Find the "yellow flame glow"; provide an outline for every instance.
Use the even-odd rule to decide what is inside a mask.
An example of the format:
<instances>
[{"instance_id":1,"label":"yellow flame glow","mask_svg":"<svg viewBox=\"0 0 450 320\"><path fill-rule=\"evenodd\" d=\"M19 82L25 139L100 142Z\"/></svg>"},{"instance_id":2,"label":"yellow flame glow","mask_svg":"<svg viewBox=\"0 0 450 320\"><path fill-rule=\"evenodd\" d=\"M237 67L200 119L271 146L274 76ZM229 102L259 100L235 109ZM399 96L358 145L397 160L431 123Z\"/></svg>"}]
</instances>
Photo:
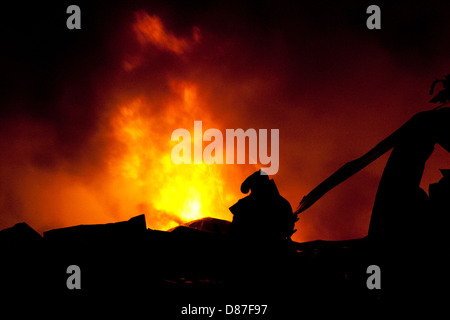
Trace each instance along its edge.
<instances>
[{"instance_id":1,"label":"yellow flame glow","mask_svg":"<svg viewBox=\"0 0 450 320\"><path fill-rule=\"evenodd\" d=\"M195 117L208 119L208 115L203 112L199 106L196 87L193 83L173 82L173 89L177 100L168 103L163 112L156 114L151 113L153 107L142 98L136 98L131 101L120 106L111 117L110 121L113 135L118 144L110 162L110 170L121 182L121 187L127 190L136 205L144 203L147 210L146 214L149 227L163 230L176 226L181 222L185 222L203 217L212 216L229 219L230 215L224 202L223 174L221 165L193 164L185 164L177 165L172 162L171 151L176 142L171 142L171 132L179 127L192 128Z\"/></svg>"}]
</instances>

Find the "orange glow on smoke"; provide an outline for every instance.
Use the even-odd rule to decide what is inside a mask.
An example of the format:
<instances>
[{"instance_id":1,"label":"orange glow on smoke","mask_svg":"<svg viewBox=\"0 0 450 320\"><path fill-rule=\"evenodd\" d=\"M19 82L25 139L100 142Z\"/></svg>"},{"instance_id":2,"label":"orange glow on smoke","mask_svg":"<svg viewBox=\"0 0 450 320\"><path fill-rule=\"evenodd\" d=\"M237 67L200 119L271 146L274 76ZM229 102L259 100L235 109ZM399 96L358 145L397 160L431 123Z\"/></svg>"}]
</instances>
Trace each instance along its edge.
<instances>
[{"instance_id":1,"label":"orange glow on smoke","mask_svg":"<svg viewBox=\"0 0 450 320\"><path fill-rule=\"evenodd\" d=\"M182 54L190 47L189 40L177 37L167 30L164 26L160 18L154 15L149 15L143 11L135 12L136 21L133 27L138 40L142 45L151 44L161 50L168 51L178 54ZM198 28L194 28L193 37L194 41L199 41L199 32Z\"/></svg>"}]
</instances>

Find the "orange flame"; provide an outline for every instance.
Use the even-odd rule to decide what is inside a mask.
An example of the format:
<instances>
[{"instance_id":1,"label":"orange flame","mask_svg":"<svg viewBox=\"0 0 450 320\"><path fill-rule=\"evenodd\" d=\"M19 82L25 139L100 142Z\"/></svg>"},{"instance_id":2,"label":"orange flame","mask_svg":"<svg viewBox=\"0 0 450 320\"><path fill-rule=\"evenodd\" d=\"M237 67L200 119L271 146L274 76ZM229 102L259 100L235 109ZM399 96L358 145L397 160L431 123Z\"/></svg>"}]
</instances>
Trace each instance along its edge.
<instances>
[{"instance_id":1,"label":"orange flame","mask_svg":"<svg viewBox=\"0 0 450 320\"><path fill-rule=\"evenodd\" d=\"M171 141L171 132L178 127L191 128L195 117L199 117L211 123L207 113L199 107L196 87L193 83L179 82L172 82L172 88L177 98L167 104L163 111L156 115L148 113L152 108L151 104L141 97L120 106L111 117L110 122L113 137L118 143L109 164L110 172L126 191L130 200L136 202L141 210L146 211L149 227L164 230L175 226L182 222L209 216L230 219L231 216L227 209L230 203L225 204L226 199L237 199L230 195L224 196L223 179L224 181L223 169L220 165L194 164L185 164L177 165L172 162L171 155L171 150L176 143Z\"/></svg>"},{"instance_id":2,"label":"orange flame","mask_svg":"<svg viewBox=\"0 0 450 320\"><path fill-rule=\"evenodd\" d=\"M41 232L49 229L81 224L105 223L129 219L133 215L146 214L148 228L166 230L184 222L208 216L230 220L232 216L228 209L239 197L239 184L246 174L235 166L198 164L174 164L171 159L171 151L176 142L171 141L171 133L178 128L185 128L192 132L194 120L202 120L206 128L221 128L220 123L210 115L211 107L202 96L202 90L207 95L206 87L202 89L201 82L181 80L167 73L164 79L168 79L168 91L143 93L132 95L117 88L105 93L104 108L100 116L98 130L84 146L83 160L75 164L64 164L52 171L31 165L19 166L26 159L35 159L36 150L49 150L55 146L55 138L46 127L25 120L17 131L18 122L12 122L10 132L20 132L20 136L12 136L15 157L5 157L7 165L0 166L1 175L9 189L0 198L0 209L15 212L17 216L9 215L7 220L0 220L0 229L22 220L27 222ZM168 31L158 17L139 11L132 27L142 48L149 45L165 53L183 54L194 44L199 41L199 30L194 28L192 38L180 38ZM122 65L127 72L145 66L146 50L139 50L123 57ZM130 77L140 77L129 72ZM9 145L3 149L11 150ZM21 169L13 171L14 166Z\"/></svg>"},{"instance_id":3,"label":"orange flame","mask_svg":"<svg viewBox=\"0 0 450 320\"><path fill-rule=\"evenodd\" d=\"M202 120L205 126L219 128L218 123L212 120L207 110L209 106L203 106L198 93L198 85L191 81L169 80L172 96L158 108L148 100L152 97L137 97L119 105L110 120L113 137L119 144L111 157L110 170L114 177L127 189L128 197L133 203L137 203L140 210L146 212L149 228L168 229L182 222L209 216L231 220L231 214L227 209L239 197L238 190L239 180L232 192L226 191L225 182L236 179L235 169L231 176L223 165L191 164L174 164L171 159L171 151L176 142L171 142L171 132L178 128L192 129L194 120ZM133 30L141 46L151 45L161 51L183 55L196 43L200 42L200 30L194 26L191 38L178 37L166 29L159 17L140 11L135 13L135 20ZM141 62L146 59L145 52L141 51L133 57L125 57L123 64L125 70L130 71L141 66ZM194 144L198 142L191 137Z\"/></svg>"}]
</instances>

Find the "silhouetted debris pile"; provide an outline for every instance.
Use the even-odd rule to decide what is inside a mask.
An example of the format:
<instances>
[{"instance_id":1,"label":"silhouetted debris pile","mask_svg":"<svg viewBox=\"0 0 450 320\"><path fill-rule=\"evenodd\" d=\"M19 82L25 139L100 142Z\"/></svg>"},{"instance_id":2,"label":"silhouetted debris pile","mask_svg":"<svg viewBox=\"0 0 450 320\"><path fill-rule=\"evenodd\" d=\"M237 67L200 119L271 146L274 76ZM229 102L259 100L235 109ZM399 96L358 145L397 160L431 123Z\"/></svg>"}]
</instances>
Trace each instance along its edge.
<instances>
[{"instance_id":1,"label":"silhouetted debris pile","mask_svg":"<svg viewBox=\"0 0 450 320\"><path fill-rule=\"evenodd\" d=\"M44 238L50 241L76 243L84 243L104 241L120 239L128 237L132 237L136 234L145 232L146 228L145 215L140 215L130 219L127 221L105 224L89 225L82 225L56 229L44 232Z\"/></svg>"},{"instance_id":2,"label":"silhouetted debris pile","mask_svg":"<svg viewBox=\"0 0 450 320\"><path fill-rule=\"evenodd\" d=\"M23 223L18 223L12 227L4 229L0 231L0 244L6 249L9 245L14 247L19 246L24 246L37 243L43 239L40 234L33 229L27 224L22 222Z\"/></svg>"},{"instance_id":3,"label":"silhouetted debris pile","mask_svg":"<svg viewBox=\"0 0 450 320\"><path fill-rule=\"evenodd\" d=\"M271 305L272 314L296 314L304 304L340 303L344 300L349 299L365 306L378 306L382 301L380 292L368 292L365 283L368 258L363 248L367 246L364 239L345 242L315 242L300 244L296 243L288 250L275 252L261 248L253 250L240 244L221 232L207 232L187 227L177 228L175 232L168 232L146 229L145 217L141 215L122 222L99 225L83 225L46 231L43 238L25 223L0 231L0 245L4 254L1 267L2 291L12 293L19 305L26 296L34 301L51 301L67 307L72 302L81 307L92 306L92 301L121 301L121 305L137 305L138 309L153 308L153 312L164 314L167 319L179 317L179 306L189 303L265 303ZM69 276L66 269L71 265L79 266L81 271L81 289L68 289L66 282ZM212 223L211 218L204 223Z\"/></svg>"},{"instance_id":4,"label":"silhouetted debris pile","mask_svg":"<svg viewBox=\"0 0 450 320\"><path fill-rule=\"evenodd\" d=\"M111 309L112 300L114 308L130 308L136 312L147 312L160 315L163 319L183 318L180 313L181 306L189 304L207 305L264 303L269 304L272 317L279 318L301 315L308 308L322 312L351 314L359 310L383 310L387 307L407 304L399 304L402 298L423 294L416 286L421 281L408 282L415 272L405 270L402 262L410 262L416 258L409 256L410 251L396 246L386 251L386 247L368 238L340 241L315 241L304 243L293 242L289 250L273 251L262 248L252 249L219 232L207 232L187 227L178 228L173 232L146 229L145 216L137 216L127 221L101 225L84 225L46 231L43 238L27 224L21 223L0 232L0 245L3 254L1 266L1 288L16 305L21 305L26 300L68 308L75 304L79 310L95 307ZM366 283L368 277L367 268L371 265L381 266L382 274L382 290L369 290ZM66 269L71 265L79 266L81 271L81 289L68 289L66 282L69 276Z\"/></svg>"},{"instance_id":5,"label":"silhouetted debris pile","mask_svg":"<svg viewBox=\"0 0 450 320\"><path fill-rule=\"evenodd\" d=\"M218 234L225 235L228 233L230 226L230 222L226 220L208 217L206 218L198 219L176 227L168 231L173 231L178 232L182 230L184 231L188 231L192 229Z\"/></svg>"}]
</instances>

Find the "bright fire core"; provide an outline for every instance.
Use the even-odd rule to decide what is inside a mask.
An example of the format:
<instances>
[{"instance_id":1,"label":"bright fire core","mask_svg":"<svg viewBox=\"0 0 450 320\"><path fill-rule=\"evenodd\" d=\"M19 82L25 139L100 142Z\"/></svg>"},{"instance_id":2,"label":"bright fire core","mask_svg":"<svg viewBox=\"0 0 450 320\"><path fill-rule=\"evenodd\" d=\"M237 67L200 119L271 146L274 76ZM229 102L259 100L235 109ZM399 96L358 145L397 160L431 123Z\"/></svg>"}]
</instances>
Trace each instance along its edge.
<instances>
[{"instance_id":1,"label":"bright fire core","mask_svg":"<svg viewBox=\"0 0 450 320\"><path fill-rule=\"evenodd\" d=\"M174 98L159 114L154 114L154 106L144 98L136 98L129 103L121 105L111 117L110 122L114 140L118 142L112 154L116 154L109 163L110 170L115 179L120 181L120 188L126 192L131 201L138 204L138 209L147 215L148 227L159 229L167 229L184 222L209 216L231 219L227 209L228 205L224 202L223 173L220 166L203 164L174 164L170 156L173 145L177 143L170 140L174 123L187 125L200 110L197 99L196 86L190 83L172 83Z\"/></svg>"}]
</instances>

